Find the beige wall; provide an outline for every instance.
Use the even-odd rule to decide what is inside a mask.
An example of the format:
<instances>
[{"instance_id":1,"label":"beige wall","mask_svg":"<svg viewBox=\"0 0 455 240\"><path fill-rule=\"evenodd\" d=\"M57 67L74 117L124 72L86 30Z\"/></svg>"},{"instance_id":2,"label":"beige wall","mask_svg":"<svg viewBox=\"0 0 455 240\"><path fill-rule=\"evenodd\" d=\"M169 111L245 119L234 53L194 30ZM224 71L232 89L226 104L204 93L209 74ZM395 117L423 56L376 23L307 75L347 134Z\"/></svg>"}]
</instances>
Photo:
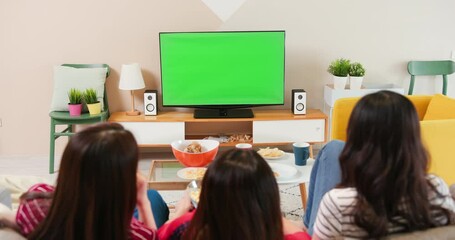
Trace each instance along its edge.
<instances>
[{"instance_id":1,"label":"beige wall","mask_svg":"<svg viewBox=\"0 0 455 240\"><path fill-rule=\"evenodd\" d=\"M121 64L135 62L141 64L147 88L154 89L160 86L158 35L159 31L253 30L285 29L287 34L286 45L286 89L287 99L291 88L304 88L308 93L308 103L310 108L323 108L323 86L332 80L325 70L332 59L343 57L362 62L367 70L366 81L392 83L407 87L408 81L406 62L412 59L445 59L450 57L451 50L455 50L455 32L452 27L455 20L455 1L439 0L428 1L424 0L378 1L356 0L333 1L289 0L246 0L242 7L226 22L221 21L214 13L199 0L168 0L164 1L142 0L127 1L89 0L70 1L48 0L0 0L0 115L3 125L0 129L0 156L19 155L47 155L49 146L49 119L48 114L52 91L52 66L64 63L107 63L113 68L107 84L111 111L127 110L130 104L128 92L118 90L118 81ZM416 93L432 93L436 86L428 82L418 86ZM142 108L142 91L137 91L138 109ZM455 84L449 83L449 95L455 95ZM59 140L59 151L66 142ZM288 98L285 107L289 106Z\"/></svg>"}]
</instances>

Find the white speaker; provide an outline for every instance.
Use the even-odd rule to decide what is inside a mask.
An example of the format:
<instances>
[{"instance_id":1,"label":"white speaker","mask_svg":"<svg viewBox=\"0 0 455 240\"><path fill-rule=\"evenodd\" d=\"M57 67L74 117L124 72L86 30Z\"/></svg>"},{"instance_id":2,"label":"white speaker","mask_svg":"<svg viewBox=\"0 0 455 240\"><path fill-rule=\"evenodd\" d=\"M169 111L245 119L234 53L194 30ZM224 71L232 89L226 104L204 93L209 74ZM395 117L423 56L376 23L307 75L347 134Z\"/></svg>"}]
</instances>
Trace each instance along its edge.
<instances>
[{"instance_id":1,"label":"white speaker","mask_svg":"<svg viewBox=\"0 0 455 240\"><path fill-rule=\"evenodd\" d=\"M158 109L157 90L146 90L144 93L144 115L157 115Z\"/></svg>"},{"instance_id":2,"label":"white speaker","mask_svg":"<svg viewBox=\"0 0 455 240\"><path fill-rule=\"evenodd\" d=\"M306 92L302 89L293 89L292 92L292 103L291 107L293 114L306 114Z\"/></svg>"}]
</instances>

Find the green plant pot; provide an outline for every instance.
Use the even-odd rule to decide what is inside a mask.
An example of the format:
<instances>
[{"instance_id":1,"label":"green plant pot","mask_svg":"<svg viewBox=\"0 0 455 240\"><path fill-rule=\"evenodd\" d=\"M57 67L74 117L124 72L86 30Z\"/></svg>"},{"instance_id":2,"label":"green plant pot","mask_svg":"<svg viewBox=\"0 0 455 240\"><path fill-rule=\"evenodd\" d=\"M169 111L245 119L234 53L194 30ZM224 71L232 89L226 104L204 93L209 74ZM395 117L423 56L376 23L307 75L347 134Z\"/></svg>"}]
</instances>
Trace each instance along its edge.
<instances>
[{"instance_id":1,"label":"green plant pot","mask_svg":"<svg viewBox=\"0 0 455 240\"><path fill-rule=\"evenodd\" d=\"M100 114L101 110L101 106L100 102L96 102L98 103L87 104L87 107L89 111L90 115Z\"/></svg>"}]
</instances>

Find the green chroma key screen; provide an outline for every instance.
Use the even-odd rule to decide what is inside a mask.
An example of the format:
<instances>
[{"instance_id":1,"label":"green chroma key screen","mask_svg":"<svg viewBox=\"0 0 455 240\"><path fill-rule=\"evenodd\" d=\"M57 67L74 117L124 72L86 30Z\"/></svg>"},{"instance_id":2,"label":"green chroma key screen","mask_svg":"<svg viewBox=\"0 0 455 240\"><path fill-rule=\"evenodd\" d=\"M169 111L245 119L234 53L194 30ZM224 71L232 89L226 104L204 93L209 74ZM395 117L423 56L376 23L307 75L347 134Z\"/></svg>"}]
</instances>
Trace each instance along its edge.
<instances>
[{"instance_id":1,"label":"green chroma key screen","mask_svg":"<svg viewBox=\"0 0 455 240\"><path fill-rule=\"evenodd\" d=\"M160 48L163 106L190 106L271 105L284 104L285 31L252 31L248 32L170 32L160 33Z\"/></svg>"}]
</instances>

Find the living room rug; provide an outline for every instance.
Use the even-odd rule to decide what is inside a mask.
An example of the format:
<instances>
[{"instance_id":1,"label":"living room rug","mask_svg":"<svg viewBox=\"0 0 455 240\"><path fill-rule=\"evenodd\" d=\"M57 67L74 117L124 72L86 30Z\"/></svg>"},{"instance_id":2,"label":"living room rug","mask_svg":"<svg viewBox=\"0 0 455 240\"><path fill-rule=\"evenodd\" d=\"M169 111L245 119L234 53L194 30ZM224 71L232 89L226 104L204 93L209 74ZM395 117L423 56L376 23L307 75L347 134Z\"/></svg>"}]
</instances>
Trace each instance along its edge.
<instances>
[{"instance_id":1,"label":"living room rug","mask_svg":"<svg viewBox=\"0 0 455 240\"><path fill-rule=\"evenodd\" d=\"M12 207L14 210L18 207L20 195L33 185L37 183L43 183L54 184L53 180L47 178L34 176L24 176L0 175L0 186L6 187L11 193L12 203ZM304 213L302 206L299 187L297 183L290 185L279 185L280 192L281 206L282 211L285 217L288 219L296 221L301 221ZM175 205L179 200L182 197L183 191L159 191L165 201L169 205Z\"/></svg>"}]
</instances>

